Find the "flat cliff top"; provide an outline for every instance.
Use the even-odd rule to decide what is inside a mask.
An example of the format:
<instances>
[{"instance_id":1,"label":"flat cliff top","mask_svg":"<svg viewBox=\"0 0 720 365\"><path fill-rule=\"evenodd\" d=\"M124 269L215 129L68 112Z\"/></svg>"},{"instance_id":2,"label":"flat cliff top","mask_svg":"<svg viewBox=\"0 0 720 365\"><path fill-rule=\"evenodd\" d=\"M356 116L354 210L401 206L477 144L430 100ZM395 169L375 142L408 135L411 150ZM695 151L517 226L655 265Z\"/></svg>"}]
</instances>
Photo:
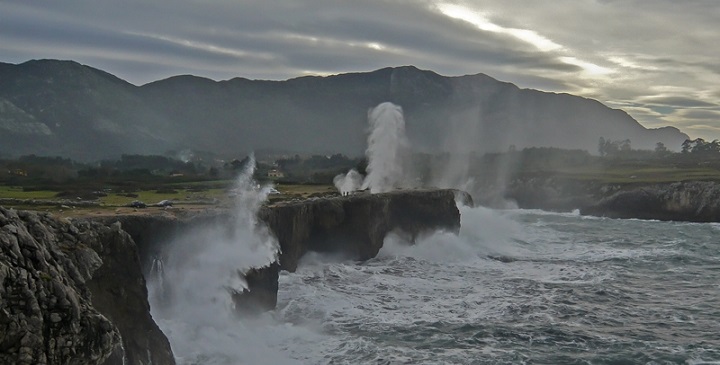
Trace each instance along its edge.
<instances>
[{"instance_id":1,"label":"flat cliff top","mask_svg":"<svg viewBox=\"0 0 720 365\"><path fill-rule=\"evenodd\" d=\"M317 202L338 201L354 201L368 199L384 199L390 197L405 196L409 197L418 196L416 197L440 194L445 194L460 195L466 198L470 195L457 189L417 188L419 189L408 189L402 190L400 189L382 193L372 194L368 191L360 191L343 196L337 195L329 195L317 197L312 197L305 199L295 199L276 202L266 205L267 208L295 205L300 205Z\"/></svg>"},{"instance_id":2,"label":"flat cliff top","mask_svg":"<svg viewBox=\"0 0 720 365\"><path fill-rule=\"evenodd\" d=\"M130 217L172 220L189 220L201 217L216 217L232 213L232 208L225 206L202 205L189 207L149 207L141 209L124 207L112 210L106 209L79 209L55 214L64 217L104 221L112 221L118 218ZM452 194L464 201L472 201L470 195L459 190L451 189L423 188L419 189L396 190L372 195L368 191L358 192L344 196L333 194L303 198L295 198L277 201L266 202L262 207L270 208L320 203L329 201L344 202L368 199L384 199L384 197L407 196L407 197L432 195L437 194Z\"/></svg>"}]
</instances>

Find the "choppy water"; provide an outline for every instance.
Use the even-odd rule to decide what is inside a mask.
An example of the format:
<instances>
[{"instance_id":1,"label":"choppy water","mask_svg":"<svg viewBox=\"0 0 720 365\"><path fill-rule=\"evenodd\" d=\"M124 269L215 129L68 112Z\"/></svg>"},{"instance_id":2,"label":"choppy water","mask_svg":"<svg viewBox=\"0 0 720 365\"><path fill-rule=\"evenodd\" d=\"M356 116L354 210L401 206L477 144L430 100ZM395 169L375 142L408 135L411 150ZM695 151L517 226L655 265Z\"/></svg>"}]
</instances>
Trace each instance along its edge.
<instances>
[{"instance_id":1,"label":"choppy water","mask_svg":"<svg viewBox=\"0 0 720 365\"><path fill-rule=\"evenodd\" d=\"M188 328L177 318L161 319L160 324L170 338L181 363L276 364L286 363L319 364L704 364L720 362L720 225L595 218L524 210L494 211L483 208L462 208L463 223L460 236L439 232L410 247L389 238L378 257L362 263L312 255L305 258L296 273L281 273L278 310L257 319L240 322L229 320L223 328ZM190 341L188 333L197 333Z\"/></svg>"}]
</instances>

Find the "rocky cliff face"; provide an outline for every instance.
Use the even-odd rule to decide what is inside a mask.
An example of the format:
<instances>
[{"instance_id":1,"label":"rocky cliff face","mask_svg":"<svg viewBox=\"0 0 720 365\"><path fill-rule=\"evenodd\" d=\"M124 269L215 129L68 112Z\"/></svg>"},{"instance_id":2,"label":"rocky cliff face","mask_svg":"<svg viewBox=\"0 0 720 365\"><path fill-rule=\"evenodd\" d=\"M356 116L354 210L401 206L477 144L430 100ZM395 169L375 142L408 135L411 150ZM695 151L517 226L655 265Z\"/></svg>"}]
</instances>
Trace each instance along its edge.
<instances>
[{"instance_id":1,"label":"rocky cliff face","mask_svg":"<svg viewBox=\"0 0 720 365\"><path fill-rule=\"evenodd\" d=\"M720 222L720 183L705 181L690 181L670 183L649 184L641 183L605 184L594 181L584 181L555 178L514 179L503 191L485 190L479 200L483 205L498 206L514 201L519 208L558 211L567 211L579 209L581 214L619 218L629 218L705 222ZM502 197L505 201L499 202L498 197Z\"/></svg>"},{"instance_id":2,"label":"rocky cliff face","mask_svg":"<svg viewBox=\"0 0 720 365\"><path fill-rule=\"evenodd\" d=\"M101 245L100 236L92 234L86 227L77 227L69 223L54 219L47 215L9 210L0 208L0 364L101 364L117 349L121 347L121 338L117 327L91 304L91 294L88 283L103 263L100 257L91 247ZM119 232L104 232L110 236Z\"/></svg>"},{"instance_id":3,"label":"rocky cliff face","mask_svg":"<svg viewBox=\"0 0 720 365\"><path fill-rule=\"evenodd\" d=\"M280 264L282 269L292 271L296 269L299 260L307 251L341 253L354 259L364 260L374 257L383 245L383 240L387 234L393 231L406 235L409 240L414 240L419 234L440 229L457 230L460 223L460 215L455 202L456 194L461 194L463 199L472 203L471 198L465 193L452 190L420 190L416 191L398 191L381 194L357 194L344 197L322 198L310 201L283 203L263 209L259 215L278 239L281 247Z\"/></svg>"},{"instance_id":4,"label":"rocky cliff face","mask_svg":"<svg viewBox=\"0 0 720 365\"><path fill-rule=\"evenodd\" d=\"M720 222L720 183L696 181L694 182L682 182L667 184L658 184L630 189L616 192L581 210L582 214L605 216L615 218L631 218L702 222Z\"/></svg>"},{"instance_id":5,"label":"rocky cliff face","mask_svg":"<svg viewBox=\"0 0 720 365\"><path fill-rule=\"evenodd\" d=\"M155 217L113 217L104 221L80 220L73 222L57 219L47 214L8 210L0 208L0 363L17 364L57 364L160 365L175 364L168 340L151 319L142 264L162 254L163 244L171 244L173 237L206 224L232 224L232 214L222 212L185 218ZM233 295L242 312L273 309L277 303L279 269L295 270L299 259L308 251L341 252L357 260L374 257L382 246L385 235L391 232L403 234L411 241L419 235L438 229L457 230L461 222L455 199L473 204L469 195L453 190L401 191L374 195L366 194L283 203L262 208L259 215L279 241L283 252L277 262L244 273L250 290Z\"/></svg>"},{"instance_id":6,"label":"rocky cliff face","mask_svg":"<svg viewBox=\"0 0 720 365\"><path fill-rule=\"evenodd\" d=\"M152 364L171 365L175 363L168 340L151 317L147 288L136 246L131 237L121 229L119 224L113 224L107 230L103 224L80 223L88 227L86 236L97 238L87 240L93 243L89 246L98 253L103 262L87 284L92 294L92 305L115 324L120 332L123 344L122 351L117 351L103 364L108 365L148 365Z\"/></svg>"},{"instance_id":7,"label":"rocky cliff face","mask_svg":"<svg viewBox=\"0 0 720 365\"><path fill-rule=\"evenodd\" d=\"M300 258L308 251L340 253L352 259L364 260L374 257L382 246L384 237L393 231L406 236L411 241L422 233L442 229L455 230L459 228L460 216L455 201L458 200L472 205L472 198L466 193L454 190L411 190L379 194L363 194L281 203L262 208L257 216L277 239L281 248L279 263L248 271L245 275L250 291L236 295L238 307L252 310L259 308L267 309L276 307L279 270L295 271ZM233 225L232 212L212 212L186 217L148 216L124 216L105 218L104 223L120 222L124 230L128 232L137 244L145 272L149 271L153 259L164 256L163 251L175 238L207 225Z\"/></svg>"},{"instance_id":8,"label":"rocky cliff face","mask_svg":"<svg viewBox=\"0 0 720 365\"><path fill-rule=\"evenodd\" d=\"M0 351L0 363L17 364L97 364L120 365L175 364L167 340L150 316L146 290L135 245L129 235L121 230L119 225L108 226L90 222L73 223L44 214L9 210L0 207L0 283Z\"/></svg>"}]
</instances>

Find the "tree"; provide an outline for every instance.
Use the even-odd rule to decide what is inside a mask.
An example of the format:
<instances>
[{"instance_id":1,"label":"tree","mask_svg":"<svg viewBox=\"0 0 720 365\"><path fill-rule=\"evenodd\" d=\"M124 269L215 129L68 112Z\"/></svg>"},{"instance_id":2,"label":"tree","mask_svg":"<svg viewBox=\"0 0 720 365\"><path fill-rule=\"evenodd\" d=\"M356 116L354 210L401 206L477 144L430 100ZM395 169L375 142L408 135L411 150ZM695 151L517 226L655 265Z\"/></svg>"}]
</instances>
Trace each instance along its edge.
<instances>
[{"instance_id":1,"label":"tree","mask_svg":"<svg viewBox=\"0 0 720 365\"><path fill-rule=\"evenodd\" d=\"M618 149L623 152L628 152L632 150L631 145L631 141L628 139L618 142L614 142L618 144Z\"/></svg>"},{"instance_id":2,"label":"tree","mask_svg":"<svg viewBox=\"0 0 720 365\"><path fill-rule=\"evenodd\" d=\"M720 154L720 143L717 139L710 142L708 142L701 138L697 138L694 140L685 140L682 145L682 153L687 154L687 153L708 155L715 154Z\"/></svg>"},{"instance_id":3,"label":"tree","mask_svg":"<svg viewBox=\"0 0 720 365\"><path fill-rule=\"evenodd\" d=\"M694 142L689 139L686 139L682 144L681 149L681 153L685 154L690 153L693 147L692 144Z\"/></svg>"},{"instance_id":4,"label":"tree","mask_svg":"<svg viewBox=\"0 0 720 365\"><path fill-rule=\"evenodd\" d=\"M599 154L601 157L606 155L607 151L606 150L606 142L603 136L599 138L598 146L598 150Z\"/></svg>"},{"instance_id":5,"label":"tree","mask_svg":"<svg viewBox=\"0 0 720 365\"><path fill-rule=\"evenodd\" d=\"M655 150L654 150L656 154L663 155L667 153L668 151L667 147L661 142L657 142L656 145Z\"/></svg>"}]
</instances>

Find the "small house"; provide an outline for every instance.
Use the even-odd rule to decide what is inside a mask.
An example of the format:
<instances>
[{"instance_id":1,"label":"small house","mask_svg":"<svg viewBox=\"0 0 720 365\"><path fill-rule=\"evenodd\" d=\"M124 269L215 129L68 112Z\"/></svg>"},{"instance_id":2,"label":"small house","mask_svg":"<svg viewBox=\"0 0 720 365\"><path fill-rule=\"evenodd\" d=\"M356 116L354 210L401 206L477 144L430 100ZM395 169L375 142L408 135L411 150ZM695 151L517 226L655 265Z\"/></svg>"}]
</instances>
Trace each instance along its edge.
<instances>
[{"instance_id":1,"label":"small house","mask_svg":"<svg viewBox=\"0 0 720 365\"><path fill-rule=\"evenodd\" d=\"M272 178L282 178L285 176L283 172L277 169L272 169L268 171L267 176L267 177Z\"/></svg>"}]
</instances>

